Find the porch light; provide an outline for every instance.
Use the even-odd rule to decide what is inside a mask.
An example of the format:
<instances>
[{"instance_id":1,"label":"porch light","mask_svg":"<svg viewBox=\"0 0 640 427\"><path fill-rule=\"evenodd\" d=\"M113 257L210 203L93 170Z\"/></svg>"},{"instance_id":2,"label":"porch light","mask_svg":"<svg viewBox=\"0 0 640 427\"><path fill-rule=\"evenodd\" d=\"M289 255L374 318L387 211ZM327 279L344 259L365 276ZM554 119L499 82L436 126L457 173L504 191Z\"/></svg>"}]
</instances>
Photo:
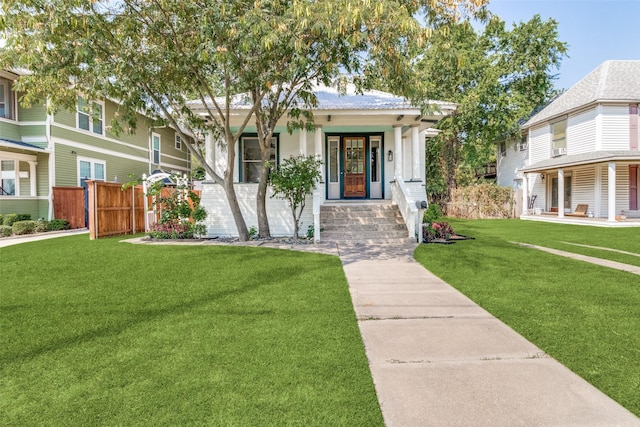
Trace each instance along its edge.
<instances>
[{"instance_id":1,"label":"porch light","mask_svg":"<svg viewBox=\"0 0 640 427\"><path fill-rule=\"evenodd\" d=\"M389 150L387 154L387 158L389 162L392 162L393 160L393 151L391 150Z\"/></svg>"}]
</instances>

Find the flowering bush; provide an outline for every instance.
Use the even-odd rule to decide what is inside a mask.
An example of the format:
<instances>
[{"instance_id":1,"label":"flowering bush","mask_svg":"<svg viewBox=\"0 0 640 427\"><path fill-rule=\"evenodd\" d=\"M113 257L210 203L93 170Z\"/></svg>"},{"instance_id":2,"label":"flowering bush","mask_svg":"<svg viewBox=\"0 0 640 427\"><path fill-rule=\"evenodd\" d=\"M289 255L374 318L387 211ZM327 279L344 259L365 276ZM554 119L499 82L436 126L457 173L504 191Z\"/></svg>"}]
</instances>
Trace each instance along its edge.
<instances>
[{"instance_id":1,"label":"flowering bush","mask_svg":"<svg viewBox=\"0 0 640 427\"><path fill-rule=\"evenodd\" d=\"M449 240L451 236L455 235L453 228L446 222L435 222L430 224L423 229L423 241L428 242L438 239Z\"/></svg>"},{"instance_id":2,"label":"flowering bush","mask_svg":"<svg viewBox=\"0 0 640 427\"><path fill-rule=\"evenodd\" d=\"M162 223L152 224L149 234L152 238L161 239L182 239L193 238L194 235L193 224L189 222L166 222Z\"/></svg>"}]
</instances>

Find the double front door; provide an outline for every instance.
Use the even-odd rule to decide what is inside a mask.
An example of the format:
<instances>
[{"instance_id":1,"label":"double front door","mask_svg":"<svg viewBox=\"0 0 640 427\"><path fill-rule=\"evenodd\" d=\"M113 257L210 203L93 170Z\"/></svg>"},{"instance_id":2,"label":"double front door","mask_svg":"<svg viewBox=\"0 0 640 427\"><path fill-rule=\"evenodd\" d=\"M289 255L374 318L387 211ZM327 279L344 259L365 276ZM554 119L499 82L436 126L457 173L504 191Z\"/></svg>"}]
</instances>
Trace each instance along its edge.
<instances>
[{"instance_id":1,"label":"double front door","mask_svg":"<svg viewBox=\"0 0 640 427\"><path fill-rule=\"evenodd\" d=\"M329 136L328 141L327 171L328 179L328 199L369 198L382 198L382 135L343 135L341 136Z\"/></svg>"}]
</instances>

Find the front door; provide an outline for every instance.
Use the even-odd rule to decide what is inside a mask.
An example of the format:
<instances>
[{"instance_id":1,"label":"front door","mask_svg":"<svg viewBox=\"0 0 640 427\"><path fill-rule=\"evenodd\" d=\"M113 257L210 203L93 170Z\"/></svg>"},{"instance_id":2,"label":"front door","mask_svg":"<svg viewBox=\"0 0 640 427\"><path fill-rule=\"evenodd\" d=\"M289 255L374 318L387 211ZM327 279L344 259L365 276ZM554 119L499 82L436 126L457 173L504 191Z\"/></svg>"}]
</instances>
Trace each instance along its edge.
<instances>
[{"instance_id":1,"label":"front door","mask_svg":"<svg viewBox=\"0 0 640 427\"><path fill-rule=\"evenodd\" d=\"M343 197L350 198L366 197L366 137L345 137L343 141L343 154L344 178Z\"/></svg>"}]
</instances>

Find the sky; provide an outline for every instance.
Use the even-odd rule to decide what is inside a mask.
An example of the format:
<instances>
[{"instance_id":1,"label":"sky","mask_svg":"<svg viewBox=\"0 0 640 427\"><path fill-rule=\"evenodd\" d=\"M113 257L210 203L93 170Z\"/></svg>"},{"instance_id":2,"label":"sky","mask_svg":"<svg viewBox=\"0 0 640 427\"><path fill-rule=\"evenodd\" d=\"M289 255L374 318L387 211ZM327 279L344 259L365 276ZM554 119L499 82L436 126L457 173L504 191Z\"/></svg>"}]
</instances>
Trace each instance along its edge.
<instances>
[{"instance_id":1,"label":"sky","mask_svg":"<svg viewBox=\"0 0 640 427\"><path fill-rule=\"evenodd\" d=\"M604 61L615 59L633 59L640 60L640 0L490 0L489 9L507 23L507 29L514 23L530 20L537 13L544 19L554 18L558 23L559 40L568 43L568 56L563 59L559 70L552 70L559 75L555 85L556 89L568 89L588 74Z\"/></svg>"}]
</instances>

